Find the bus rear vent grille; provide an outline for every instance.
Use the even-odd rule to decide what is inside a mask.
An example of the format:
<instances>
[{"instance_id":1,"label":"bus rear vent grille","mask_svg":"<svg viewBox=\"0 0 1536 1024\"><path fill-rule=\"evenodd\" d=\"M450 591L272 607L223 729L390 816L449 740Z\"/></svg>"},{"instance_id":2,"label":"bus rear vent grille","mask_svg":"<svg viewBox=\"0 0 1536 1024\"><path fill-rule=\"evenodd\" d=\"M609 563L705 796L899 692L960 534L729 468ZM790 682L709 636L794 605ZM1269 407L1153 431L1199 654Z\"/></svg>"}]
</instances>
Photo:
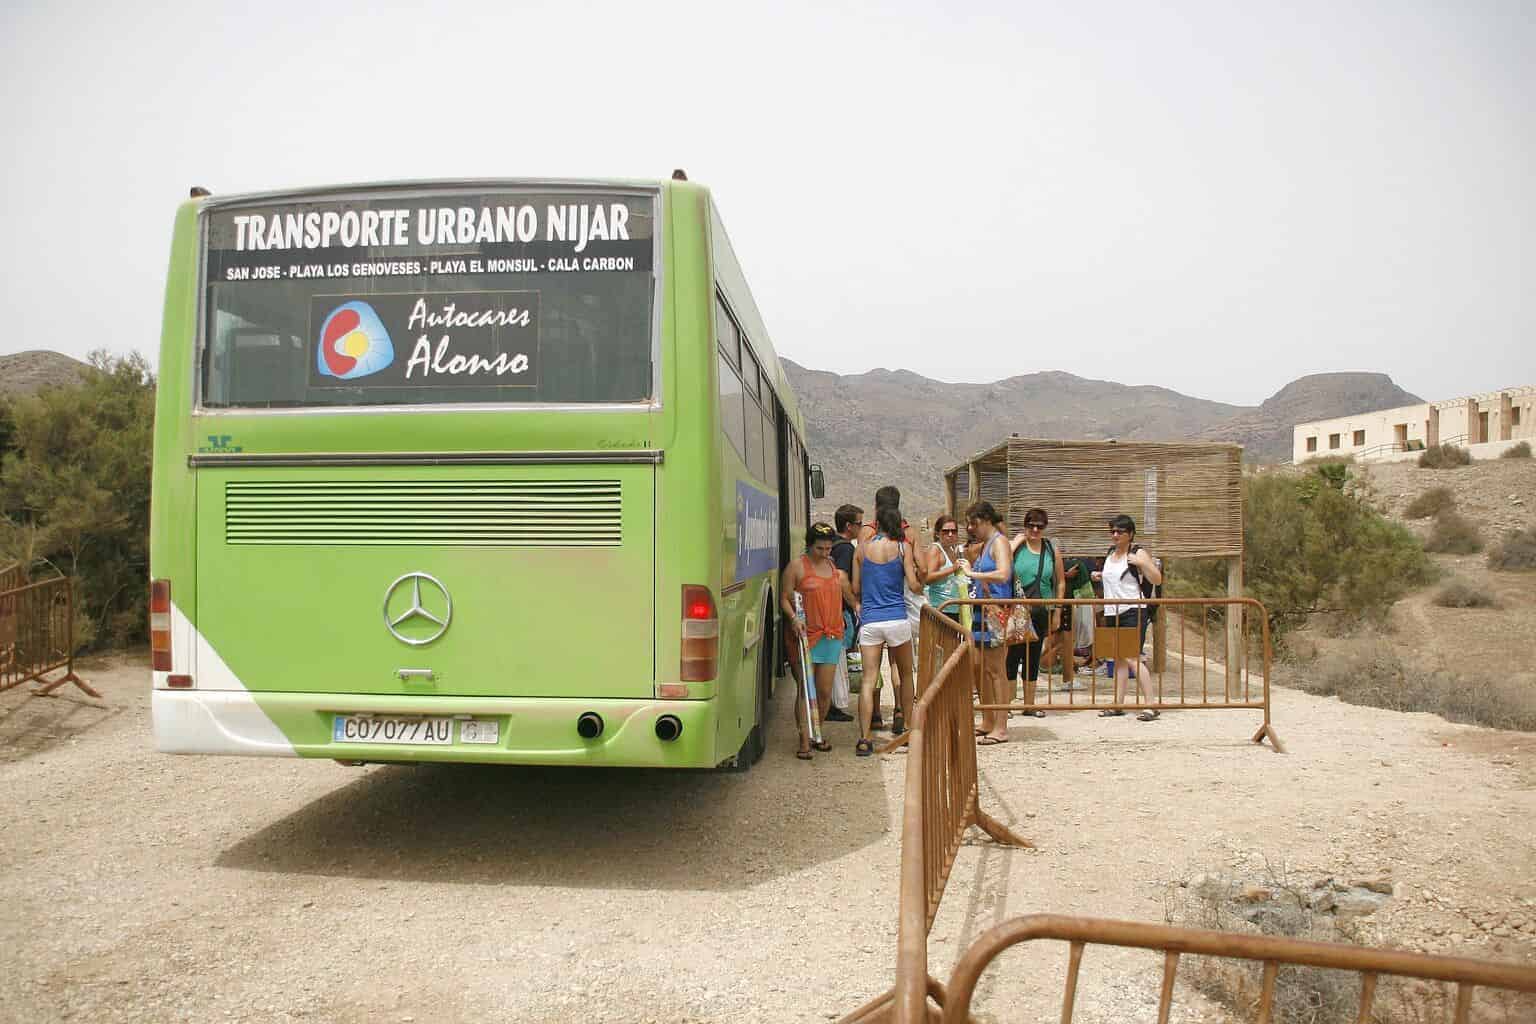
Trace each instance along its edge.
<instances>
[{"instance_id":1,"label":"bus rear vent grille","mask_svg":"<svg viewBox=\"0 0 1536 1024\"><path fill-rule=\"evenodd\" d=\"M619 481L356 481L230 481L225 484L225 534L228 545L412 546L578 547L621 545L621 485Z\"/></svg>"}]
</instances>

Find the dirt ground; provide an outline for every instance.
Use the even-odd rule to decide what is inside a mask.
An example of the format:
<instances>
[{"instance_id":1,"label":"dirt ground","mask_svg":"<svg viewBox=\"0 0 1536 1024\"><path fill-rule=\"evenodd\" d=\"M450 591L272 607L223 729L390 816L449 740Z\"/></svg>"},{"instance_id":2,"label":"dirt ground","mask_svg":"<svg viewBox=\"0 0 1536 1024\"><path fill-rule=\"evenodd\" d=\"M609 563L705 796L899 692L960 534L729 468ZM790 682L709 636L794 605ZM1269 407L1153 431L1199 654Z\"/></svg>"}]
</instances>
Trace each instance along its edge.
<instances>
[{"instance_id":1,"label":"dirt ground","mask_svg":"<svg viewBox=\"0 0 1536 1024\"><path fill-rule=\"evenodd\" d=\"M855 760L850 726L828 726L836 751L809 764L793 760L787 686L777 699L778 727L768 758L748 775L333 765L328 762L169 757L151 750L146 666L133 658L86 666L106 700L0 694L0 786L6 811L0 835L0 1019L23 1021L827 1021L891 983L904 755ZM1536 953L1536 735L1482 730L1277 690L1275 721L1291 753L1281 756L1247 742L1257 720L1250 712L1183 712L1149 724L1077 714L1014 720L1013 743L981 752L983 806L1040 845L1038 851L1003 849L975 835L961 851L932 935L932 970L944 978L962 947L990 925L1020 912L1049 911L1162 921L1169 884L1207 870L1257 875L1268 861L1302 877L1391 878L1395 894L1368 922L1396 945L1516 959ZM1011 952L982 981L979 1019L1054 1020L1066 951L1056 946ZM1079 1021L1136 1020L1155 1004L1160 962L1156 955L1092 950L1084 962ZM1180 989L1176 1020L1221 1020L1195 993Z\"/></svg>"}]
</instances>

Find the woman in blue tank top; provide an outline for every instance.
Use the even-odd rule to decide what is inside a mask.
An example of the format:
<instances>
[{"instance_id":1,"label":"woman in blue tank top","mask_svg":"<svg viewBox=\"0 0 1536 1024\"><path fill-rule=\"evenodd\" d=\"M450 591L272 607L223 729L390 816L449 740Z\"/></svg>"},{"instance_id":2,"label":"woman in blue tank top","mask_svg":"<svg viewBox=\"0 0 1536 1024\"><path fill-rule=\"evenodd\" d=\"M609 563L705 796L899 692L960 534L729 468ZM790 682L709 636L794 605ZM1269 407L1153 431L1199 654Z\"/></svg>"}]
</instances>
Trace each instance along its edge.
<instances>
[{"instance_id":1,"label":"woman in blue tank top","mask_svg":"<svg viewBox=\"0 0 1536 1024\"><path fill-rule=\"evenodd\" d=\"M859 597L859 633L864 683L860 689L859 710L860 739L856 745L856 754L866 757L873 752L870 729L882 653L888 650L896 679L897 708L892 730L903 732L913 693L912 631L907 616L905 591L919 589L912 550L905 542L899 510L883 507L876 516L880 531L861 545L854 564L852 589Z\"/></svg>"},{"instance_id":2,"label":"woman in blue tank top","mask_svg":"<svg viewBox=\"0 0 1536 1024\"><path fill-rule=\"evenodd\" d=\"M998 528L1001 518L990 502L983 500L973 503L966 512L969 535L982 543L981 552L968 572L977 589L976 599L1012 599L1012 554L1007 540ZM983 674L981 689L982 702L988 704L1006 704L1010 699L1005 670L1007 651L1000 636L996 636L986 627L987 616L978 607L974 625L976 642L982 648ZM997 745L1008 741L1008 713L1004 711L982 711L978 745Z\"/></svg>"}]
</instances>

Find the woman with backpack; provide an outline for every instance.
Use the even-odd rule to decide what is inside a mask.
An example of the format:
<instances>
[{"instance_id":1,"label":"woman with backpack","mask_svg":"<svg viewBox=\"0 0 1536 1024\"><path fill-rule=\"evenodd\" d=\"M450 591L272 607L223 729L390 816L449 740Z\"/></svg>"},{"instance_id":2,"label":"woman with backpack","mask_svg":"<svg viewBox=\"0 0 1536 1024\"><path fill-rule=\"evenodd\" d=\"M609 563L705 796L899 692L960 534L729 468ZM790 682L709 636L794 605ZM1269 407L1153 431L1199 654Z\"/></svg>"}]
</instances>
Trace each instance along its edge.
<instances>
[{"instance_id":1,"label":"woman with backpack","mask_svg":"<svg viewBox=\"0 0 1536 1024\"><path fill-rule=\"evenodd\" d=\"M1109 519L1109 529L1113 545L1106 555L1101 572L1092 573L1094 581L1103 583L1103 596L1108 602L1104 607L1104 626L1112 628L1136 628L1138 637L1134 656L1136 664L1136 690L1141 703L1153 704L1151 676L1142 657L1147 627L1154 612L1140 602L1151 595L1164 579L1159 564L1149 551L1134 543L1136 528L1133 518L1122 514ZM1114 703L1123 703L1133 658L1115 658ZM1139 721L1154 721L1160 716L1156 708L1148 708L1137 715ZM1122 709L1108 709L1099 713L1102 718L1124 715Z\"/></svg>"},{"instance_id":2,"label":"woman with backpack","mask_svg":"<svg viewBox=\"0 0 1536 1024\"><path fill-rule=\"evenodd\" d=\"M1015 536L1010 543L1013 552L1014 592L1020 598L1054 598L1065 593L1062 561L1045 535L1049 514L1042 508L1030 508L1023 516L1023 532ZM1008 647L1006 669L1011 691L1023 668L1025 703L1035 703L1039 670L1046 641L1059 631L1062 613L1060 607L1034 606L1029 610L1036 637L1034 641ZM1035 711L1035 717L1044 717L1044 711Z\"/></svg>"}]
</instances>

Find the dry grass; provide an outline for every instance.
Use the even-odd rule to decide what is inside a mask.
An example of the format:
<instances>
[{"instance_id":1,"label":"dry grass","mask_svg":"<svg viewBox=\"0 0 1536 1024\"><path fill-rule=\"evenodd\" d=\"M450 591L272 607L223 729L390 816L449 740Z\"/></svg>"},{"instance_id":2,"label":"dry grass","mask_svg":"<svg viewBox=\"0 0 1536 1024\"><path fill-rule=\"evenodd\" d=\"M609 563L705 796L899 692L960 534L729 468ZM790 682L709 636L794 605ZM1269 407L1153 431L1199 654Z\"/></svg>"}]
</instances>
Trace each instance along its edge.
<instances>
[{"instance_id":1,"label":"dry grass","mask_svg":"<svg viewBox=\"0 0 1536 1024\"><path fill-rule=\"evenodd\" d=\"M1514 459L1525 458L1527 459L1532 457L1532 447L1528 441L1521 441L1500 454L1499 458L1504 459Z\"/></svg>"},{"instance_id":2,"label":"dry grass","mask_svg":"<svg viewBox=\"0 0 1536 1024\"><path fill-rule=\"evenodd\" d=\"M1499 603L1493 595L1486 590L1477 587L1469 581L1457 578L1446 582L1433 597L1433 603L1441 607L1454 608L1498 608Z\"/></svg>"},{"instance_id":3,"label":"dry grass","mask_svg":"<svg viewBox=\"0 0 1536 1024\"><path fill-rule=\"evenodd\" d=\"M1370 934L1370 926L1314 910L1313 891L1267 861L1265 878L1247 881L1224 875L1205 875L1200 886L1173 885L1165 892L1165 920L1173 925L1359 945L1391 945ZM1284 966L1276 976L1271 1020L1276 1024L1357 1024L1362 983L1358 973L1301 966ZM1262 965L1256 962L1205 957L1186 957L1179 975L1204 995L1235 1012L1243 1020L1255 1019L1262 994ZM1380 975L1370 1018L1371 1024L1440 1024L1451 1021L1455 1004L1454 990L1444 984ZM1475 994L1473 1019L1506 1024L1529 1020L1536 998L1499 991L1480 990ZM1242 893L1261 889L1267 897L1258 903L1247 903Z\"/></svg>"},{"instance_id":4,"label":"dry grass","mask_svg":"<svg viewBox=\"0 0 1536 1024\"><path fill-rule=\"evenodd\" d=\"M1445 511L1437 515L1429 535L1424 544L1424 550L1429 552L1453 554L1470 554L1482 550L1484 545L1480 532L1472 521L1453 511Z\"/></svg>"},{"instance_id":5,"label":"dry grass","mask_svg":"<svg viewBox=\"0 0 1536 1024\"><path fill-rule=\"evenodd\" d=\"M1372 706L1403 712L1430 712L1451 721L1502 729L1536 731L1536 686L1502 667L1488 675L1469 676L1430 668L1400 656L1397 649L1378 637L1360 636L1306 665L1291 663L1280 666L1280 680L1286 685L1326 696L1336 696L1347 703Z\"/></svg>"},{"instance_id":6,"label":"dry grass","mask_svg":"<svg viewBox=\"0 0 1536 1024\"><path fill-rule=\"evenodd\" d=\"M1536 569L1536 527L1511 531L1488 554L1488 565L1491 569L1508 571Z\"/></svg>"},{"instance_id":7,"label":"dry grass","mask_svg":"<svg viewBox=\"0 0 1536 1024\"><path fill-rule=\"evenodd\" d=\"M1466 449L1452 444L1440 444L1426 449L1419 457L1418 464L1419 468L1446 469L1469 465L1472 461L1470 452Z\"/></svg>"},{"instance_id":8,"label":"dry grass","mask_svg":"<svg viewBox=\"0 0 1536 1024\"><path fill-rule=\"evenodd\" d=\"M1410 519L1425 519L1452 510L1455 505L1454 495L1448 487L1438 486L1429 489L1418 496L1405 508L1404 515Z\"/></svg>"}]
</instances>

